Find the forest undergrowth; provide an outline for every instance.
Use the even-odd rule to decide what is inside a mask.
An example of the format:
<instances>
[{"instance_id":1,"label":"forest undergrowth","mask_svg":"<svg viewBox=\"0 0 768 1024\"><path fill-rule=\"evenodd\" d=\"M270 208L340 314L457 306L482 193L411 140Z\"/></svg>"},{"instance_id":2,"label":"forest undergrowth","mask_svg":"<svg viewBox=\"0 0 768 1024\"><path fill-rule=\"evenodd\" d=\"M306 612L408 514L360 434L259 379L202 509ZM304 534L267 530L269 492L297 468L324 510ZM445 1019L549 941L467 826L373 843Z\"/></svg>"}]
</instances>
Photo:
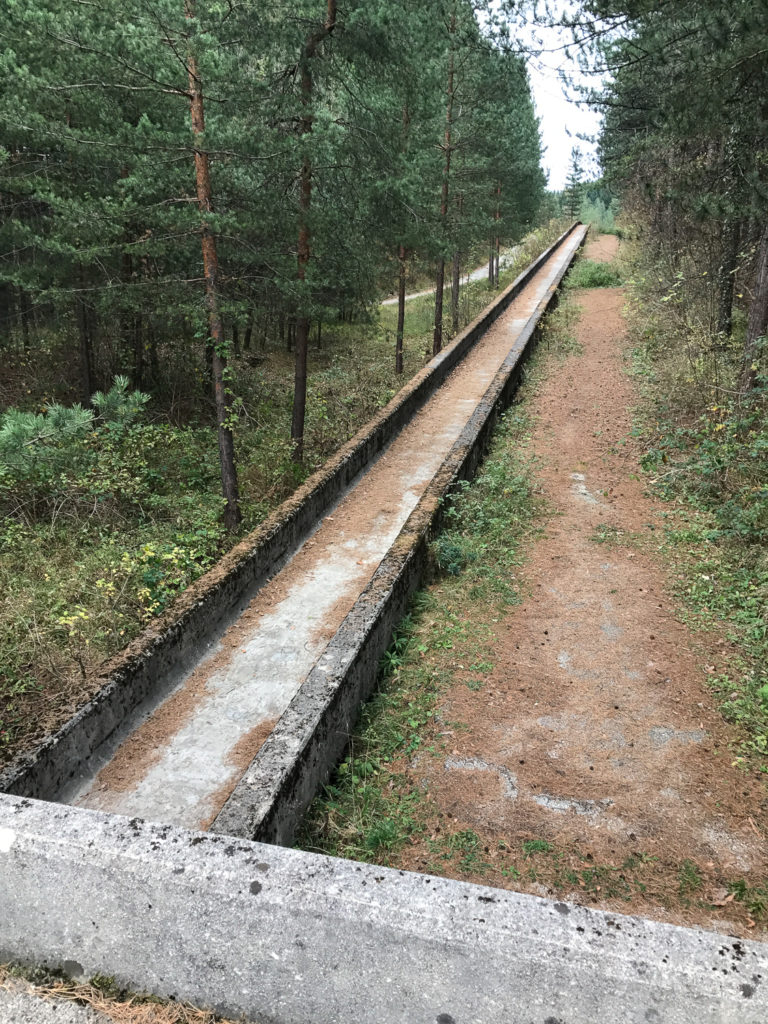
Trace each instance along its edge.
<instances>
[{"instance_id":1,"label":"forest undergrowth","mask_svg":"<svg viewBox=\"0 0 768 1024\"><path fill-rule=\"evenodd\" d=\"M665 501L663 554L671 568L675 595L690 626L717 632L720 657L706 669L724 717L742 727L745 739L735 755L746 770L768 771L768 431L768 381L761 375L749 397L739 396L738 382L747 318L737 309L731 338L712 337L703 321L706 314L697 286L703 276L692 260L670 277L667 261L650 257L638 244L625 246L632 372L641 389L642 400L636 412L636 430L644 450L642 465L653 492Z\"/></svg>"},{"instance_id":2,"label":"forest undergrowth","mask_svg":"<svg viewBox=\"0 0 768 1024\"><path fill-rule=\"evenodd\" d=\"M0 435L0 498L5 514L0 541L0 761L7 760L64 719L92 690L100 666L170 605L175 596L206 571L239 538L226 534L221 522L222 502L214 428L208 418L190 414L179 395L206 390L203 352L168 377L177 381L177 391L141 404L130 416L97 415L81 429L49 429L46 410L56 409L58 352L66 352L70 340L51 335L43 373L24 368L24 353L3 379L23 401L26 426L7 412ZM430 353L434 298L427 296L407 303L404 375L394 373L394 307L373 310L366 322L329 324L311 350L305 460L300 470L291 458L290 431L293 355L276 342L264 342L234 361L233 388L239 397L235 433L244 520L239 536L254 528L424 366ZM501 273L500 288L505 286L562 231L562 222L554 222L527 236L515 258ZM493 297L483 279L463 288L460 305L461 325L471 322Z\"/></svg>"}]
</instances>

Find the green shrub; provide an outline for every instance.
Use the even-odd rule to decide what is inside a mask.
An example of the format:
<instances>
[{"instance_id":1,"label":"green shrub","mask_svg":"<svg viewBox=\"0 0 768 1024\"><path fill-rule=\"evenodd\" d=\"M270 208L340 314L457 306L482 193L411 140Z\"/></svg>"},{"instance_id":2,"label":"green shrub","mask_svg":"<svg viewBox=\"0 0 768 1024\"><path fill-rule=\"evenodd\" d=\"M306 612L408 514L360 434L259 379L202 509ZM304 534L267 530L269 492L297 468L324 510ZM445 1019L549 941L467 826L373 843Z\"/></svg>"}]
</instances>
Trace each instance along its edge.
<instances>
[{"instance_id":1,"label":"green shrub","mask_svg":"<svg viewBox=\"0 0 768 1024\"><path fill-rule=\"evenodd\" d=\"M149 396L137 390L128 392L129 382L127 377L119 375L115 377L113 387L107 392L96 392L92 397L92 404L98 409L99 417L105 423L119 427L125 427L134 422L144 410L149 401Z\"/></svg>"},{"instance_id":2,"label":"green shrub","mask_svg":"<svg viewBox=\"0 0 768 1024\"><path fill-rule=\"evenodd\" d=\"M434 543L433 548L437 565L440 570L449 575L458 576L466 566L469 555L466 549L466 545L462 543L460 539L452 535L440 535Z\"/></svg>"},{"instance_id":3,"label":"green shrub","mask_svg":"<svg viewBox=\"0 0 768 1024\"><path fill-rule=\"evenodd\" d=\"M734 399L710 406L692 425L670 429L642 458L643 469L654 470L667 466L661 485L665 490L683 490L694 503L712 513L717 526L707 534L710 541L737 541L750 545L764 545L768 540L768 421L759 405L740 406Z\"/></svg>"},{"instance_id":4,"label":"green shrub","mask_svg":"<svg viewBox=\"0 0 768 1024\"><path fill-rule=\"evenodd\" d=\"M591 225L597 232L605 234L620 234L615 223L615 214L617 205L615 201L608 206L601 198L591 201L586 196L581 207L579 216L582 223Z\"/></svg>"},{"instance_id":5,"label":"green shrub","mask_svg":"<svg viewBox=\"0 0 768 1024\"><path fill-rule=\"evenodd\" d=\"M54 403L41 414L11 408L0 418L0 504L8 514L29 523L54 515L60 516L65 507L69 515L73 505L85 502L91 515L93 506L110 494L119 495L123 500L135 492L136 481L129 472L136 445L136 437L128 432L138 429L133 425L150 398L137 391L129 394L127 377L116 377L113 387L107 393L99 392L92 397L99 416L77 404L69 408ZM109 460L109 455L118 452L120 458Z\"/></svg>"},{"instance_id":6,"label":"green shrub","mask_svg":"<svg viewBox=\"0 0 768 1024\"><path fill-rule=\"evenodd\" d=\"M621 285L622 281L620 273L612 264L593 261L586 259L580 259L573 268L568 277L568 286L572 288L590 288L613 287Z\"/></svg>"}]
</instances>

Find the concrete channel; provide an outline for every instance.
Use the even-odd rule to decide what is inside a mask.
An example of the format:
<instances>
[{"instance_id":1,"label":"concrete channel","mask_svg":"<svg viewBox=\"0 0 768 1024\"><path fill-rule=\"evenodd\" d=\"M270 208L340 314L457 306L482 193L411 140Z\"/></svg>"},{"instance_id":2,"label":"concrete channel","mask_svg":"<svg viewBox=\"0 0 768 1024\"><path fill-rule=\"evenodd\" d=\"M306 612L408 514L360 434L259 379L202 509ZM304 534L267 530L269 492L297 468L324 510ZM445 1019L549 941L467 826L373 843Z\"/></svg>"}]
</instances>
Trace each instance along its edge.
<instances>
[{"instance_id":1,"label":"concrete channel","mask_svg":"<svg viewBox=\"0 0 768 1024\"><path fill-rule=\"evenodd\" d=\"M174 612L112 664L100 692L66 727L4 773L0 786L0 958L61 968L74 977L108 974L130 988L197 1003L227 1014L283 1024L365 1024L370 1021L584 1024L605 1020L763 1024L768 1008L768 957L764 946L492 889L312 855L271 844L287 844L309 801L340 757L361 704L374 685L378 661L424 570L428 539L456 482L473 475L499 412L512 397L539 322L587 232L575 225L281 510L184 596Z\"/></svg>"},{"instance_id":2,"label":"concrete channel","mask_svg":"<svg viewBox=\"0 0 768 1024\"><path fill-rule=\"evenodd\" d=\"M334 638L394 549L401 550L404 526L433 497L458 444L472 454L482 441L462 434L479 417L481 426L492 420L498 379L505 384L515 376L537 322L584 237L585 229L575 226L526 270L484 313L402 391L384 412L260 529L182 597L177 611L139 638L111 668L101 690L70 722L0 777L0 790L195 828L208 828L306 681L312 676L324 651L340 647ZM345 651L358 648L348 629L343 640ZM440 499L448 484L438 487Z\"/></svg>"}]
</instances>

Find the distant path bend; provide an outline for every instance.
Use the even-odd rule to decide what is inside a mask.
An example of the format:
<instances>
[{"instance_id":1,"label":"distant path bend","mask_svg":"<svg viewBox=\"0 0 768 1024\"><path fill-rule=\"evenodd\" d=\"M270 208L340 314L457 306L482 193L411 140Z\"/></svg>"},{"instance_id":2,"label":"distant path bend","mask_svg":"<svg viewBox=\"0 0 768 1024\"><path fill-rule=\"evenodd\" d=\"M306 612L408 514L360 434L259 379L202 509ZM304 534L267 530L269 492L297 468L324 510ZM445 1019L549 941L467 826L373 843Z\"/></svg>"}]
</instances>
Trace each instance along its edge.
<instances>
[{"instance_id":1,"label":"distant path bend","mask_svg":"<svg viewBox=\"0 0 768 1024\"><path fill-rule=\"evenodd\" d=\"M484 264L468 274L462 275L461 286L464 287L467 283L481 280L488 275L489 262ZM520 245L509 248L500 255L500 269L505 269L513 260L520 249ZM435 288L408 294L404 297L406 302L435 294ZM399 297L395 296L382 301L381 306L396 305ZM450 281L446 281L445 288L450 288Z\"/></svg>"}]
</instances>

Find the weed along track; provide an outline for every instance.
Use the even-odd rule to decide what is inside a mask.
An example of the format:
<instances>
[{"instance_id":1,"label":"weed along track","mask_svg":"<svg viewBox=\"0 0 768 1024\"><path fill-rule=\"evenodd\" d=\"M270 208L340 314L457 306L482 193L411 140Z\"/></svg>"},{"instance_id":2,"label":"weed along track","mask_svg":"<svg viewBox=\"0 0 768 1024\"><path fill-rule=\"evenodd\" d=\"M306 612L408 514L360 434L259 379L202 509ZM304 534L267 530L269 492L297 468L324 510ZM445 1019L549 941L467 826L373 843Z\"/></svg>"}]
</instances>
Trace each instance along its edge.
<instances>
[{"instance_id":1,"label":"weed along track","mask_svg":"<svg viewBox=\"0 0 768 1024\"><path fill-rule=\"evenodd\" d=\"M358 474L275 575L264 583L222 635L206 640L199 660L188 667L171 690L152 692L79 764L59 795L73 805L195 828L209 827L363 592L475 413L506 359L539 316L585 234L581 226L570 233L524 285L498 320L479 338L445 380L369 465Z\"/></svg>"}]
</instances>

